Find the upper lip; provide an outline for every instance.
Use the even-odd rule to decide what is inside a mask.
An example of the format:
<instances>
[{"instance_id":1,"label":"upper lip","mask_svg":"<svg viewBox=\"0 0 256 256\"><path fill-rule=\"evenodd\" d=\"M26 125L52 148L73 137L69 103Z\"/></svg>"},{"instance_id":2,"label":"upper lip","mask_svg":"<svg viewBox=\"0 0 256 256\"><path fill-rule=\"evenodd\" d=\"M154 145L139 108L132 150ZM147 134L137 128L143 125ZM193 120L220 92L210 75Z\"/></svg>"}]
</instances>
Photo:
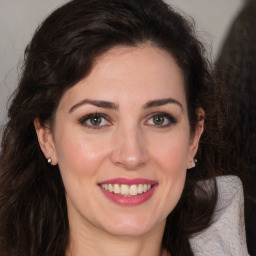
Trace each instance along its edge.
<instances>
[{"instance_id":1,"label":"upper lip","mask_svg":"<svg viewBox=\"0 0 256 256\"><path fill-rule=\"evenodd\" d=\"M155 180L153 180L141 178L130 179L126 178L112 178L114 179L103 180L105 181L101 181L97 184L125 184L129 185L136 184L148 184L153 185L159 183Z\"/></svg>"}]
</instances>

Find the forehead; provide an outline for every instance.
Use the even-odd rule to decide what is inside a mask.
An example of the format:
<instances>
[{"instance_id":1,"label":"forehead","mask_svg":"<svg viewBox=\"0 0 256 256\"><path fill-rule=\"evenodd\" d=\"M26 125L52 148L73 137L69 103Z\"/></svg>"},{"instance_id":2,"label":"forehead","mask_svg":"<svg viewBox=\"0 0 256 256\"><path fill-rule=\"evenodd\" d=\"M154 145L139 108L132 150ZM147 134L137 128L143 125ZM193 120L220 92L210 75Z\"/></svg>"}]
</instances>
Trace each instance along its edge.
<instances>
[{"instance_id":1,"label":"forehead","mask_svg":"<svg viewBox=\"0 0 256 256\"><path fill-rule=\"evenodd\" d=\"M109 101L120 101L119 104L123 102L140 102L171 97L181 101L183 105L186 105L183 74L181 70L174 59L170 54L163 50L148 44L145 44L135 47L122 46L114 47L98 58L95 62L90 74L83 79L66 92L63 98L67 98L71 101L75 101L85 97L95 99L101 99Z\"/></svg>"}]
</instances>

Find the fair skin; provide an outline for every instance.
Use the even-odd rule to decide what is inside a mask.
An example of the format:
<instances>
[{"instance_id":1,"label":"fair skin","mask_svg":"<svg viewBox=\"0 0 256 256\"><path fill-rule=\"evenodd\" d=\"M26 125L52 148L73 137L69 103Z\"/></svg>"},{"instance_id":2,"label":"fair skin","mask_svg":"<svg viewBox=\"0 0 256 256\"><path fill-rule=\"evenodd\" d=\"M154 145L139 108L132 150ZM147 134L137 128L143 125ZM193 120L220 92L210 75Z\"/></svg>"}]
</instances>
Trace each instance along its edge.
<instances>
[{"instance_id":1,"label":"fair skin","mask_svg":"<svg viewBox=\"0 0 256 256\"><path fill-rule=\"evenodd\" d=\"M124 255L134 256L142 255L155 256L161 254L161 242L167 216L173 210L181 195L184 185L187 170L193 166L193 158L196 153L199 139L203 130L203 121L200 122L193 136L191 134L188 119L183 77L182 73L175 61L168 53L149 44L145 44L137 47L114 47L98 59L89 75L65 92L57 108L55 124L53 129L40 125L39 121L35 119L35 126L41 148L47 158L51 157L53 165L58 164L66 191L66 195L70 230L70 245L67 255L79 256L88 255ZM146 186L145 191L139 192L141 184ZM119 189L129 189L121 195Z\"/></svg>"}]
</instances>

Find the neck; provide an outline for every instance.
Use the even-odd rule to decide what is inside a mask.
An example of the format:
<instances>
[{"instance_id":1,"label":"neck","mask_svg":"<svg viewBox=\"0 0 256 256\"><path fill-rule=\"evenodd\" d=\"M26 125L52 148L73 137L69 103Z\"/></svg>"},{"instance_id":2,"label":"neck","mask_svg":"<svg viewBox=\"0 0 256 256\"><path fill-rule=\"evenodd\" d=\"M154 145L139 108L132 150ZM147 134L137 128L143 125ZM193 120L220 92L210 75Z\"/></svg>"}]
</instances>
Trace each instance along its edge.
<instances>
[{"instance_id":1,"label":"neck","mask_svg":"<svg viewBox=\"0 0 256 256\"><path fill-rule=\"evenodd\" d=\"M168 254L161 249L162 236L165 224L164 223L155 229L145 234L138 236L123 236L113 235L101 230L97 230L95 226L93 231L90 229L81 227L79 228L72 228L72 224L70 227L70 242L68 250L66 256L83 256L87 255L94 256L98 255L111 256L140 256L144 255L151 256L167 256Z\"/></svg>"}]
</instances>

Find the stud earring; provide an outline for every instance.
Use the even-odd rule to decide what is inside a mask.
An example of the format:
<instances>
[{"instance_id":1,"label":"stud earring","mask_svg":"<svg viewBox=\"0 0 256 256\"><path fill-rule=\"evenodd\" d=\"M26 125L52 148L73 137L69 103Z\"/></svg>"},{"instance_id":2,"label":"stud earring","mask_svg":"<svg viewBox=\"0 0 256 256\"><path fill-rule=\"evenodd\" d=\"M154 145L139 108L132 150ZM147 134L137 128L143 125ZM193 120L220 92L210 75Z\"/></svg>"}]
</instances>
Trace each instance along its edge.
<instances>
[{"instance_id":1,"label":"stud earring","mask_svg":"<svg viewBox=\"0 0 256 256\"><path fill-rule=\"evenodd\" d=\"M52 160L50 157L48 159L47 157L47 161L50 165L51 164Z\"/></svg>"},{"instance_id":2,"label":"stud earring","mask_svg":"<svg viewBox=\"0 0 256 256\"><path fill-rule=\"evenodd\" d=\"M197 161L198 160L194 158L194 159L191 160L191 167L188 169L193 168L196 166Z\"/></svg>"},{"instance_id":3,"label":"stud earring","mask_svg":"<svg viewBox=\"0 0 256 256\"><path fill-rule=\"evenodd\" d=\"M192 161L192 168L196 166L197 160L195 157Z\"/></svg>"}]
</instances>

